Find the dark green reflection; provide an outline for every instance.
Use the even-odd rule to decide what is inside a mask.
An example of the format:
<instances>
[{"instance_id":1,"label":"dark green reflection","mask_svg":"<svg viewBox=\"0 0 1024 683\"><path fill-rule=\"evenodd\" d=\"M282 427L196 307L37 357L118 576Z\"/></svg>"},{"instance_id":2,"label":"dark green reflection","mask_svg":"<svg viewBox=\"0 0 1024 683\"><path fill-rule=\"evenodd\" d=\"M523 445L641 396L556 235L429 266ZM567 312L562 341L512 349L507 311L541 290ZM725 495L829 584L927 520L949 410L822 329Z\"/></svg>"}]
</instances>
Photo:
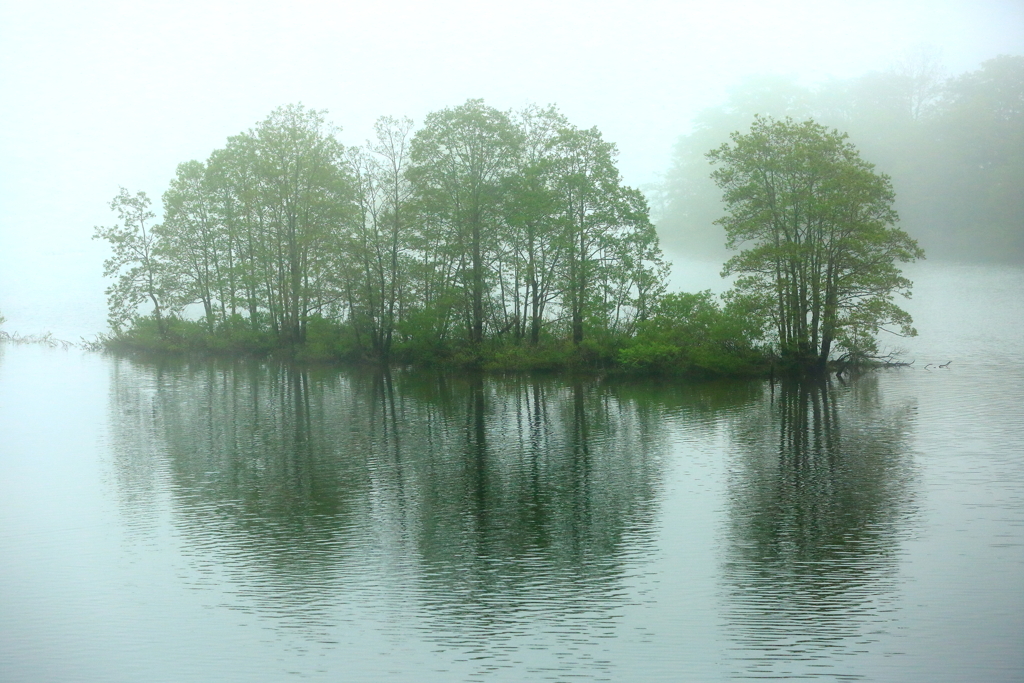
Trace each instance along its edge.
<instances>
[{"instance_id":1,"label":"dark green reflection","mask_svg":"<svg viewBox=\"0 0 1024 683\"><path fill-rule=\"evenodd\" d=\"M732 426L739 448L738 465L730 480L727 559L723 574L726 589L726 628L737 645L742 674L750 676L843 676L844 655L852 655L886 629L892 619L891 606L901 532L912 509L910 440L912 411L905 405L886 405L879 393L876 377L862 377L849 386L829 383L788 383L777 386L758 406L735 419Z\"/></svg>"},{"instance_id":2,"label":"dark green reflection","mask_svg":"<svg viewBox=\"0 0 1024 683\"><path fill-rule=\"evenodd\" d=\"M237 587L238 608L273 614L326 639L332 628L354 616L352 603L366 600L380 621L397 623L415 613L415 627L429 629L431 636L466 644L471 635L510 636L573 623L561 631L566 641L592 638L595 630L611 628L611 612L626 600L620 585L627 563L648 553L665 440L656 407L600 384L561 381L298 370L287 366L250 364L146 365L118 362L112 382L112 429L125 514L140 520L169 491L169 511L185 542L196 583L215 583L225 576Z\"/></svg>"}]
</instances>

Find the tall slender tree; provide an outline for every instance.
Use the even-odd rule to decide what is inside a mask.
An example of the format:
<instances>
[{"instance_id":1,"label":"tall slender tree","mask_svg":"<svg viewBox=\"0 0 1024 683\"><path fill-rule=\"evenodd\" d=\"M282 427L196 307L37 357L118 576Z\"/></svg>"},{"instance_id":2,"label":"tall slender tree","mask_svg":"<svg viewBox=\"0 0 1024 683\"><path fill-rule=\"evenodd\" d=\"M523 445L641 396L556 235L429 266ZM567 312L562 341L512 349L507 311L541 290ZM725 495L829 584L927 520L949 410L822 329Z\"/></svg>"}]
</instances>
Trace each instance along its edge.
<instances>
[{"instance_id":1,"label":"tall slender tree","mask_svg":"<svg viewBox=\"0 0 1024 683\"><path fill-rule=\"evenodd\" d=\"M409 165L409 149L412 126L412 120L381 117L375 124L376 141L367 143L366 149L349 149L349 161L358 187L357 200L360 210L354 233L348 243L350 254L356 264L358 286L348 283L353 298L350 306L355 316L366 322L374 356L385 360L390 356L394 335L402 313L403 296L407 287L411 187L406 175ZM354 301L358 290L359 305Z\"/></svg>"},{"instance_id":2,"label":"tall slender tree","mask_svg":"<svg viewBox=\"0 0 1024 683\"><path fill-rule=\"evenodd\" d=\"M493 252L493 242L502 223L496 213L504 178L512 171L522 137L507 114L486 106L482 100L471 100L463 105L427 115L423 128L413 136L410 154L413 165L408 173L420 203L433 217L434 226L445 232L448 244L458 250L458 269L467 304L468 339L473 344L479 344L484 339L485 305L489 292L488 264Z\"/></svg>"},{"instance_id":3,"label":"tall slender tree","mask_svg":"<svg viewBox=\"0 0 1024 683\"><path fill-rule=\"evenodd\" d=\"M265 227L269 228L269 256L273 263L276 312L272 307L272 317L282 338L290 343L300 343L304 338L309 313L337 301L337 294L330 290L330 273L344 225L354 217L354 189L344 158L344 149L334 136L334 129L327 125L323 112L308 110L300 105L291 105L277 109L250 133L255 143L255 166L260 195L265 207Z\"/></svg>"},{"instance_id":4,"label":"tall slender tree","mask_svg":"<svg viewBox=\"0 0 1024 683\"><path fill-rule=\"evenodd\" d=\"M646 201L639 192L622 184L615 163L616 150L614 145L605 141L596 127L586 131L566 126L551 143L554 154L552 179L561 225L559 239L564 255L561 260L562 280L562 304L569 317L572 341L577 344L583 341L587 322L605 329L614 328L618 322L631 322L637 314L645 315L665 271Z\"/></svg>"},{"instance_id":5,"label":"tall slender tree","mask_svg":"<svg viewBox=\"0 0 1024 683\"><path fill-rule=\"evenodd\" d=\"M228 276L230 245L224 242L224 233L214 206L215 196L211 186L206 164L195 160L178 165L176 177L163 197L164 220L157 231L160 242L158 253L177 282L176 304L181 307L198 301L202 303L209 331L213 331L216 322L224 320Z\"/></svg>"},{"instance_id":6,"label":"tall slender tree","mask_svg":"<svg viewBox=\"0 0 1024 683\"><path fill-rule=\"evenodd\" d=\"M515 122L523 133L523 142L517 162L517 171L508 177L504 195L503 213L506 223L512 262L514 299L511 316L516 325L516 339L526 338L533 346L539 342L541 330L545 324L548 307L558 296L557 274L562 256L558 238L559 219L553 180L555 165L554 147L560 131L569 127L567 119L553 107L542 108L531 106L518 113Z\"/></svg>"},{"instance_id":7,"label":"tall slender tree","mask_svg":"<svg viewBox=\"0 0 1024 683\"><path fill-rule=\"evenodd\" d=\"M110 204L111 210L117 213L119 222L112 226L95 228L93 239L104 239L109 242L113 253L104 263L104 276L117 278L106 290L108 298L108 321L115 333L138 319L139 306L148 300L153 305L153 315L161 334L165 333L165 310L170 293L173 289L169 282L167 269L157 253L157 235L154 231L154 213L150 210L151 202L145 192L141 191L132 196L123 186Z\"/></svg>"}]
</instances>

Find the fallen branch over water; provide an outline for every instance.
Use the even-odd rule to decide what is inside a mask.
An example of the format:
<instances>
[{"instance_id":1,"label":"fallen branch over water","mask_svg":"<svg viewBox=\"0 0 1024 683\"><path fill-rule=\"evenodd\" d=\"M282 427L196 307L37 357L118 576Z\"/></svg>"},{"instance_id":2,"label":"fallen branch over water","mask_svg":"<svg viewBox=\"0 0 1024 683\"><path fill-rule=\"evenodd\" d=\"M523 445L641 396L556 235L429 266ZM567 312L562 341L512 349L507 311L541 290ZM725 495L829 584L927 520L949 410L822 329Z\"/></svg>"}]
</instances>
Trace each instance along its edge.
<instances>
[{"instance_id":1,"label":"fallen branch over water","mask_svg":"<svg viewBox=\"0 0 1024 683\"><path fill-rule=\"evenodd\" d=\"M855 354L846 354L835 361L833 366L837 377L841 377L845 373L858 368L903 368L913 366L917 359L909 361L899 360L905 351L895 350L883 355L870 355L861 353Z\"/></svg>"},{"instance_id":2,"label":"fallen branch over water","mask_svg":"<svg viewBox=\"0 0 1024 683\"><path fill-rule=\"evenodd\" d=\"M49 332L42 334L37 334L22 336L17 332L10 334L4 331L0 330L0 341L22 345L23 344L36 344L54 348L58 347L67 350L76 345L72 342L56 338Z\"/></svg>"}]
</instances>

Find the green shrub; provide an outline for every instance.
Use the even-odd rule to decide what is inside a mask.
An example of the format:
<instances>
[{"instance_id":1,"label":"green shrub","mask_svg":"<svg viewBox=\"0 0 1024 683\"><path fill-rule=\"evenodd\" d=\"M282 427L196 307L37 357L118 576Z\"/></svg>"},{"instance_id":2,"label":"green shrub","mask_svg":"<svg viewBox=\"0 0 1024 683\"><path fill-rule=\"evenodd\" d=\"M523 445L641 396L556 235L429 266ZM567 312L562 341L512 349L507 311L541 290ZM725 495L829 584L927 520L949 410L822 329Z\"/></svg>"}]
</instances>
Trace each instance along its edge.
<instances>
[{"instance_id":1,"label":"green shrub","mask_svg":"<svg viewBox=\"0 0 1024 683\"><path fill-rule=\"evenodd\" d=\"M532 370L547 371L555 370L567 367L573 354L573 349L570 343L548 342L534 346L524 342L506 344L491 350L482 363L482 367L487 370L510 371L528 371Z\"/></svg>"},{"instance_id":2,"label":"green shrub","mask_svg":"<svg viewBox=\"0 0 1024 683\"><path fill-rule=\"evenodd\" d=\"M326 319L316 314L307 321L305 332L305 341L302 347L297 350L296 356L301 360L318 362L331 361L352 357L354 345L347 325L340 322Z\"/></svg>"},{"instance_id":3,"label":"green shrub","mask_svg":"<svg viewBox=\"0 0 1024 683\"><path fill-rule=\"evenodd\" d=\"M618 357L619 362L622 367L629 371L644 373L676 372L680 370L683 353L679 347L669 344L650 341L642 341L621 350Z\"/></svg>"},{"instance_id":4,"label":"green shrub","mask_svg":"<svg viewBox=\"0 0 1024 683\"><path fill-rule=\"evenodd\" d=\"M765 357L758 345L765 323L748 301L727 296L724 306L707 290L699 293L674 293L662 297L651 318L640 324L638 333L627 347L619 353L618 360L624 370L648 373L664 372L703 377L731 375L754 375L762 373L767 366Z\"/></svg>"}]
</instances>

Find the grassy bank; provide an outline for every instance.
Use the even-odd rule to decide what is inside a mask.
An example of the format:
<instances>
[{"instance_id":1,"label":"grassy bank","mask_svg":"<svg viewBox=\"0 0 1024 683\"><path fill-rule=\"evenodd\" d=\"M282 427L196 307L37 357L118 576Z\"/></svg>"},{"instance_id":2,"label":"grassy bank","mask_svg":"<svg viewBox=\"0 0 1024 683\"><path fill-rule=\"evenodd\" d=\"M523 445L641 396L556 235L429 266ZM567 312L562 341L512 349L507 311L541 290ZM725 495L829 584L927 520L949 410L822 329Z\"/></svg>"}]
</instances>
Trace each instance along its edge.
<instances>
[{"instance_id":1,"label":"grassy bank","mask_svg":"<svg viewBox=\"0 0 1024 683\"><path fill-rule=\"evenodd\" d=\"M643 327L635 335L596 335L577 344L545 334L537 344L511 338L497 338L474 346L461 339L439 341L413 337L396 339L386 359L365 344L348 324L313 317L306 326L305 339L298 343L285 343L271 330L256 330L243 319L211 329L202 322L172 318L163 320L160 326L152 317L137 319L132 327L104 338L102 348L120 354L201 357L238 357L269 358L304 363L408 366L425 368L506 372L576 372L648 376L672 376L696 378L768 376L771 364L767 355L752 345L726 334L726 330L699 329L681 330L652 323Z\"/></svg>"}]
</instances>

